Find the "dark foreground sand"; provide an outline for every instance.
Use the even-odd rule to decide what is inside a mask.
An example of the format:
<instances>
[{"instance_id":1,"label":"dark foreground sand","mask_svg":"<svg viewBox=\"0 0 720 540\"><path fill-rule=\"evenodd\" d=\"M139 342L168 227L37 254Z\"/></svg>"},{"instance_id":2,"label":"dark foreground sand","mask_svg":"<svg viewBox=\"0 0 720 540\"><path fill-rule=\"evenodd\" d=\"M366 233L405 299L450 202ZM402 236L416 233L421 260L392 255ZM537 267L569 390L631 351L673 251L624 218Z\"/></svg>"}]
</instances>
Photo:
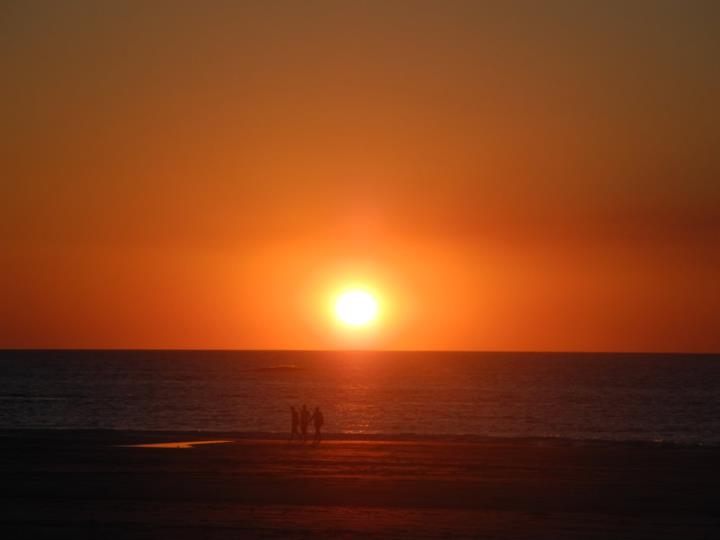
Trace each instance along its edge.
<instances>
[{"instance_id":1,"label":"dark foreground sand","mask_svg":"<svg viewBox=\"0 0 720 540\"><path fill-rule=\"evenodd\" d=\"M319 447L291 447L281 441L244 439L230 434L168 434L97 432L0 431L0 538L145 538L200 539L283 538L511 538L515 539L618 538L679 539L720 538L720 449L643 445L580 445L524 442L326 441ZM229 443L201 445L186 449L121 447L113 445L213 439L233 440Z\"/></svg>"}]
</instances>

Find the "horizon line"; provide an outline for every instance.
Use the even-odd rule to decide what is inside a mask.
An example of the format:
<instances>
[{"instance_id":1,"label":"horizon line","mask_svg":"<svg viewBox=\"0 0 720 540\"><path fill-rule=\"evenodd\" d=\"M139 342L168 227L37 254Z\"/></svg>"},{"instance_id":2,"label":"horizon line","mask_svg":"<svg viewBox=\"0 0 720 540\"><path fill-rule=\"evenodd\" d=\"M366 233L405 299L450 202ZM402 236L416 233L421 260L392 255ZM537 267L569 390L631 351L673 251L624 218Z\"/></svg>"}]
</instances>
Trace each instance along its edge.
<instances>
[{"instance_id":1,"label":"horizon line","mask_svg":"<svg viewBox=\"0 0 720 540\"><path fill-rule=\"evenodd\" d=\"M18 352L22 351L35 352L53 351L84 352L284 352L307 353L432 353L483 354L594 354L655 355L720 355L720 351L658 351L649 350L645 351L611 350L560 350L502 349L317 349L295 348L195 348L161 347L140 348L135 347L0 347L0 352Z\"/></svg>"}]
</instances>

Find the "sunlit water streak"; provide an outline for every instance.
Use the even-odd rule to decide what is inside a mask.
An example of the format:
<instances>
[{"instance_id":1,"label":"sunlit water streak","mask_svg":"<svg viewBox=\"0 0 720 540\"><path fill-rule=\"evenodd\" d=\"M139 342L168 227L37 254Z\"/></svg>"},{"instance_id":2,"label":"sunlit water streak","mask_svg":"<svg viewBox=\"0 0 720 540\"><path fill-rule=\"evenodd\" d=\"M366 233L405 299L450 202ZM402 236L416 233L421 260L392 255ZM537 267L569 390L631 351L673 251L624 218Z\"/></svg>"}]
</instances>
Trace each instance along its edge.
<instances>
[{"instance_id":1,"label":"sunlit water streak","mask_svg":"<svg viewBox=\"0 0 720 540\"><path fill-rule=\"evenodd\" d=\"M329 433L447 435L467 434L494 437L558 437L584 440L663 441L685 443L720 444L720 355L667 355L492 353L395 353L143 351L5 351L0 354L0 428L54 428L286 432L289 426L289 405L321 406Z\"/></svg>"},{"instance_id":2,"label":"sunlit water streak","mask_svg":"<svg viewBox=\"0 0 720 540\"><path fill-rule=\"evenodd\" d=\"M142 448L173 449L190 449L196 446L214 444L212 445L230 443L233 441L225 440L201 440L199 441L177 441L157 443L143 443L139 444L115 445L119 447Z\"/></svg>"}]
</instances>

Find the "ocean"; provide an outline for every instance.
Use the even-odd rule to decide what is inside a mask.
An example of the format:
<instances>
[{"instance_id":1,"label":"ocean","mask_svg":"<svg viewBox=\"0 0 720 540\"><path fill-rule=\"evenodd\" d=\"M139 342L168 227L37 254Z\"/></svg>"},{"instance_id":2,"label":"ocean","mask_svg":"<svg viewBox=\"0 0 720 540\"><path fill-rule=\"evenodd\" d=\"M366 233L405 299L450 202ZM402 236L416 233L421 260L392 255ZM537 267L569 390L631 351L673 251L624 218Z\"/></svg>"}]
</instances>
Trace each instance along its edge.
<instances>
[{"instance_id":1,"label":"ocean","mask_svg":"<svg viewBox=\"0 0 720 540\"><path fill-rule=\"evenodd\" d=\"M658 354L410 352L213 351L0 351L0 429L72 429L224 431L279 434L289 431L289 405L319 406L324 411L326 431L333 434L399 437L425 436L560 439L583 441L648 441L700 445L720 445L720 355Z\"/></svg>"}]
</instances>

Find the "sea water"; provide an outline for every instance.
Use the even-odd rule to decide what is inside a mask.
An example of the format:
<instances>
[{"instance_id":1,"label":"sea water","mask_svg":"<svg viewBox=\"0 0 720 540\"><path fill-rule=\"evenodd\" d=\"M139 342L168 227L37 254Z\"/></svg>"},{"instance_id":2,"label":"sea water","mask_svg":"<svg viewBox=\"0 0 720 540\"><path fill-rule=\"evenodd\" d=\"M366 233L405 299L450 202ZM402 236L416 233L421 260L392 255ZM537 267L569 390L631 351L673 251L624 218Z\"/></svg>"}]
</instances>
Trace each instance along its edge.
<instances>
[{"instance_id":1,"label":"sea water","mask_svg":"<svg viewBox=\"0 0 720 540\"><path fill-rule=\"evenodd\" d=\"M624 441L660 441L685 444L720 444L720 355L654 354L537 353L206 351L1 351L0 356L0 428L182 430L284 433L289 429L289 407L304 405L323 409L327 433L399 436L461 436Z\"/></svg>"}]
</instances>

